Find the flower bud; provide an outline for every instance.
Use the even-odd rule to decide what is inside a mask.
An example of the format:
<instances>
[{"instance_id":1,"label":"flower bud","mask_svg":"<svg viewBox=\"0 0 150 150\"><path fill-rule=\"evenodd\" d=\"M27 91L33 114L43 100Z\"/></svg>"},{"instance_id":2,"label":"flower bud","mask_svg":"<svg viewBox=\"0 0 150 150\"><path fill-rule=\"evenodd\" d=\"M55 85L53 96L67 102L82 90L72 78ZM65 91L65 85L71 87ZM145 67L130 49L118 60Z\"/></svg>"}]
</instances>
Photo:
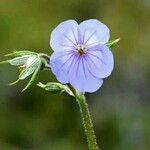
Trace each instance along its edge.
<instances>
[{"instance_id":1,"label":"flower bud","mask_svg":"<svg viewBox=\"0 0 150 150\"><path fill-rule=\"evenodd\" d=\"M20 73L18 78L15 82L8 84L11 85L18 83L21 80L23 80L27 78L28 76L32 75L32 76L27 85L23 90L23 91L27 89L34 81L37 76L37 75L39 71L45 69L43 68L48 68L49 66L48 62L49 56L45 54L37 53L30 51L13 51L15 52L6 55L4 56L9 56L14 58L1 62L0 63L0 64L5 63L9 63L10 65L17 66L19 69Z\"/></svg>"},{"instance_id":2,"label":"flower bud","mask_svg":"<svg viewBox=\"0 0 150 150\"><path fill-rule=\"evenodd\" d=\"M73 93L67 85L65 85L58 83L54 82L50 82L46 84L43 84L40 82L36 85L46 90L47 91L48 91L54 94L59 94L63 92L65 92L72 96L74 96L74 94Z\"/></svg>"},{"instance_id":3,"label":"flower bud","mask_svg":"<svg viewBox=\"0 0 150 150\"><path fill-rule=\"evenodd\" d=\"M50 91L52 93L57 94L63 92L63 88L62 84L57 83L53 82L50 82L46 84L42 84L40 81L37 85L42 88L46 90L46 91Z\"/></svg>"}]
</instances>

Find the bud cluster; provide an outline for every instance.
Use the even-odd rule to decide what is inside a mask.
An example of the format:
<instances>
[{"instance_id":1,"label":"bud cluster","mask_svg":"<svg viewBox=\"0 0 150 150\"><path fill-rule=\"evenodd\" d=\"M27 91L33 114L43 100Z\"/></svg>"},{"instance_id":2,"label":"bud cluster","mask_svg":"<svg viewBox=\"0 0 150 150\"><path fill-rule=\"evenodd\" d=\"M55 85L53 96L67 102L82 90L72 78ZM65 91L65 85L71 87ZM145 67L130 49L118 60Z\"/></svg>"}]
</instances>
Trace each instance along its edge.
<instances>
[{"instance_id":1,"label":"bud cluster","mask_svg":"<svg viewBox=\"0 0 150 150\"><path fill-rule=\"evenodd\" d=\"M17 83L21 80L23 80L25 79L31 75L33 75L32 76L27 85L23 90L24 91L33 83L36 77L40 70L42 70L49 67L49 56L45 54L37 53L30 51L16 51L10 54L5 55L5 56L9 56L13 58L2 62L0 62L1 63L8 63L13 66L17 66L19 69L20 73L18 79L14 82L9 84L12 85Z\"/></svg>"}]
</instances>

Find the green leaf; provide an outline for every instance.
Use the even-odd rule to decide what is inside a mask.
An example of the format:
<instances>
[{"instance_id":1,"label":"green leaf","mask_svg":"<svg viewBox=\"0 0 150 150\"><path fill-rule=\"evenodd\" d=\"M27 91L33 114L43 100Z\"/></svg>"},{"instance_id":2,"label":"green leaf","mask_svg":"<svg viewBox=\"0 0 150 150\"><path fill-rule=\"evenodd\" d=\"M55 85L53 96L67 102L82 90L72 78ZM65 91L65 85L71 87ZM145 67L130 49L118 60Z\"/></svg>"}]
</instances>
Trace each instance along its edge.
<instances>
[{"instance_id":1,"label":"green leaf","mask_svg":"<svg viewBox=\"0 0 150 150\"><path fill-rule=\"evenodd\" d=\"M109 41L107 44L108 47L111 48L115 45L120 41L120 38L117 38L119 39Z\"/></svg>"},{"instance_id":2,"label":"green leaf","mask_svg":"<svg viewBox=\"0 0 150 150\"><path fill-rule=\"evenodd\" d=\"M74 96L74 94L73 93L67 85L65 85L55 82L50 82L46 84L42 84L40 81L37 85L42 88L45 89L45 90L50 92L54 94L59 94L63 92L65 92L72 96Z\"/></svg>"}]
</instances>

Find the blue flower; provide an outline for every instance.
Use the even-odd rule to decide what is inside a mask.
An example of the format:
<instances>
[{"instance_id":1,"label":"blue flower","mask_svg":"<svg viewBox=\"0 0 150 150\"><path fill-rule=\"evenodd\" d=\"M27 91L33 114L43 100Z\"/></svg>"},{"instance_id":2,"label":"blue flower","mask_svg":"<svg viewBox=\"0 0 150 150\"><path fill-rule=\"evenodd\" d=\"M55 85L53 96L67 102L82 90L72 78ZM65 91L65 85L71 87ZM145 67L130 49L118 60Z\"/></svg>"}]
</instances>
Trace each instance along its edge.
<instances>
[{"instance_id":1,"label":"blue flower","mask_svg":"<svg viewBox=\"0 0 150 150\"><path fill-rule=\"evenodd\" d=\"M52 71L56 77L58 81L64 84L69 83L76 89L81 92L93 92L99 89L103 83L103 79L107 77L111 74L114 65L114 61L112 53L106 45L108 41L110 36L108 27L99 21L95 19L90 19L83 22L79 24L73 20L69 20L61 23L52 31L50 41L50 45L54 51L50 59L50 63Z\"/></svg>"}]
</instances>

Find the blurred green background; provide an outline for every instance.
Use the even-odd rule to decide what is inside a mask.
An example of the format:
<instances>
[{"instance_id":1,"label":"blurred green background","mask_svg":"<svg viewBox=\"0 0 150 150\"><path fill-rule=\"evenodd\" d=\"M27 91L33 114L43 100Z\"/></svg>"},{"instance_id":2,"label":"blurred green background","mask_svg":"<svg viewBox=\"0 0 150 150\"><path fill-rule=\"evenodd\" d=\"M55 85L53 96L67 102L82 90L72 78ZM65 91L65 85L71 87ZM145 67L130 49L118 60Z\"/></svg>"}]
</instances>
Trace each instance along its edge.
<instances>
[{"instance_id":1,"label":"blurred green background","mask_svg":"<svg viewBox=\"0 0 150 150\"><path fill-rule=\"evenodd\" d=\"M91 94L87 94L87 99L93 120L98 142L101 146L103 150L150 150L150 120L149 116L150 112L150 26L150 0L60 0L0 0L0 60L4 59L3 55L11 52L15 49L20 50L24 49L51 54L52 52L49 46L49 37L52 30L61 22L68 19L74 19L79 22L91 18L97 18L107 25L111 31L111 39L121 38L119 44L112 50L115 57L115 68L112 74L104 83L101 89L95 93ZM26 93L21 93L21 90L25 85L27 81L21 83L15 86L9 87L7 85L18 77L18 70L14 67L7 65L0 65L0 150L87 150L86 140L84 135L80 118L79 109L74 99L64 94L60 95L53 95L33 85ZM46 82L56 80L50 72L46 71L39 75L39 81Z\"/></svg>"}]
</instances>

